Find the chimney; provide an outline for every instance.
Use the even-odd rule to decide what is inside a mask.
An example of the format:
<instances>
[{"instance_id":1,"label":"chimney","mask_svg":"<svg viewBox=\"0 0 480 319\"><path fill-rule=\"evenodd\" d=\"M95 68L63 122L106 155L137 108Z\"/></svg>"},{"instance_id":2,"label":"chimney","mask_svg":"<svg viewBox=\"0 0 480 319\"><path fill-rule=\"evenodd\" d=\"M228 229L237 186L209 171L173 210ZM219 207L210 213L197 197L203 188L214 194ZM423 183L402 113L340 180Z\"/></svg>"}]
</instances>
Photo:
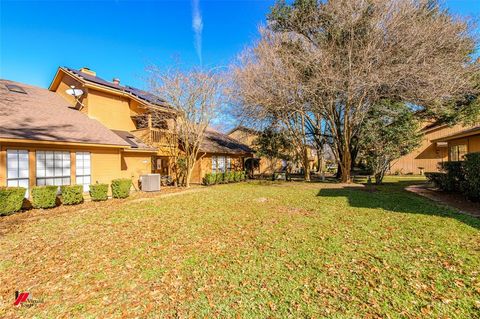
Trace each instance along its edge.
<instances>
[{"instance_id":1,"label":"chimney","mask_svg":"<svg viewBox=\"0 0 480 319\"><path fill-rule=\"evenodd\" d=\"M80 69L80 72L84 73L89 75L96 76L96 72L86 67L84 67Z\"/></svg>"},{"instance_id":2,"label":"chimney","mask_svg":"<svg viewBox=\"0 0 480 319\"><path fill-rule=\"evenodd\" d=\"M114 84L119 85L120 83L120 79L118 78L113 78L112 81Z\"/></svg>"}]
</instances>

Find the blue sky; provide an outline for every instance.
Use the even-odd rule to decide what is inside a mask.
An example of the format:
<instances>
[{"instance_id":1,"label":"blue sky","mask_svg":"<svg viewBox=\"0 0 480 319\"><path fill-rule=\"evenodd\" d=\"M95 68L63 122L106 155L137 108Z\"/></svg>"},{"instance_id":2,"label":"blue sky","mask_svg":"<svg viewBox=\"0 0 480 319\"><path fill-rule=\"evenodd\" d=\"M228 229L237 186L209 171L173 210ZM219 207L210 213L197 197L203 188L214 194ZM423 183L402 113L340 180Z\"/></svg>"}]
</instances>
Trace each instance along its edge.
<instances>
[{"instance_id":1,"label":"blue sky","mask_svg":"<svg viewBox=\"0 0 480 319\"><path fill-rule=\"evenodd\" d=\"M96 71L98 75L108 80L114 77L119 77L123 83L144 88L145 67L150 64L165 66L173 63L178 56L184 64L190 65L199 64L200 59L197 53L195 33L192 26L192 17L196 16L197 31L201 31L201 53L203 65L208 67L227 65L246 46L257 37L257 27L265 21L265 16L274 1L262 0L241 1L225 0L209 1L205 0L151 1L12 1L0 0L0 78L15 80L47 88L58 66L67 66L75 68L86 66ZM453 13L476 17L480 17L480 0L446 0L445 4ZM194 1L198 1L199 12L193 12Z\"/></svg>"}]
</instances>

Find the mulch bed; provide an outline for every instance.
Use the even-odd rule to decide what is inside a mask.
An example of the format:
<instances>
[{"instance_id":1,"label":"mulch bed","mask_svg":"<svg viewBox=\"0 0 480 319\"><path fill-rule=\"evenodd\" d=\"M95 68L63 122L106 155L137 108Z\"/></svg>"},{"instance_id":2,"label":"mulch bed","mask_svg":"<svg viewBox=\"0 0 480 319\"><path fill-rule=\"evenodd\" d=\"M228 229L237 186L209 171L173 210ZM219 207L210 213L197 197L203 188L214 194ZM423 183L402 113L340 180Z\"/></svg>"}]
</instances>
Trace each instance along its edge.
<instances>
[{"instance_id":1,"label":"mulch bed","mask_svg":"<svg viewBox=\"0 0 480 319\"><path fill-rule=\"evenodd\" d=\"M429 187L429 185L425 184L419 184L415 185L412 185L406 188L406 190L427 198L434 201L444 205L448 206L457 210L458 212L480 218L480 203L476 202L469 201L465 196L459 193L450 193L444 192L434 188Z\"/></svg>"}]
</instances>

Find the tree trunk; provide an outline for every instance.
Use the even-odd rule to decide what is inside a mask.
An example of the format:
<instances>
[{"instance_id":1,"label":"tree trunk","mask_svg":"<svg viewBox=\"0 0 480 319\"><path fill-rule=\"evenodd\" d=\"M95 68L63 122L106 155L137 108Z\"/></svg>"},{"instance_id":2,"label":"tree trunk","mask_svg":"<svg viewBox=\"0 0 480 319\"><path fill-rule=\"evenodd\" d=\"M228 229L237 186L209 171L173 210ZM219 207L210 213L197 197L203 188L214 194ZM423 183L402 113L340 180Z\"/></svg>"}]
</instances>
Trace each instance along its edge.
<instances>
[{"instance_id":1,"label":"tree trunk","mask_svg":"<svg viewBox=\"0 0 480 319\"><path fill-rule=\"evenodd\" d=\"M380 185L382 183L383 179L383 175L380 171L379 173L377 173L373 176L375 176L375 183L376 185Z\"/></svg>"},{"instance_id":2,"label":"tree trunk","mask_svg":"<svg viewBox=\"0 0 480 319\"><path fill-rule=\"evenodd\" d=\"M337 163L337 170L335 176L336 179L340 179L342 174L342 167L340 163Z\"/></svg>"},{"instance_id":3,"label":"tree trunk","mask_svg":"<svg viewBox=\"0 0 480 319\"><path fill-rule=\"evenodd\" d=\"M350 183L351 181L351 169L352 163L350 151L348 147L349 146L345 146L343 150L343 153L341 165L341 182L344 183Z\"/></svg>"},{"instance_id":4,"label":"tree trunk","mask_svg":"<svg viewBox=\"0 0 480 319\"><path fill-rule=\"evenodd\" d=\"M382 184L384 177L389 167L391 160L389 160L386 158L381 158L382 162L379 165L375 172L375 181L377 185L378 185Z\"/></svg>"},{"instance_id":5,"label":"tree trunk","mask_svg":"<svg viewBox=\"0 0 480 319\"><path fill-rule=\"evenodd\" d=\"M270 159L270 165L272 166L270 166L272 174L272 181L275 181L275 171L277 164L277 159L273 157L271 158Z\"/></svg>"},{"instance_id":6,"label":"tree trunk","mask_svg":"<svg viewBox=\"0 0 480 319\"><path fill-rule=\"evenodd\" d=\"M185 179L185 187L188 188L190 187L190 182L191 176L193 169L187 166L186 170Z\"/></svg>"},{"instance_id":7,"label":"tree trunk","mask_svg":"<svg viewBox=\"0 0 480 319\"><path fill-rule=\"evenodd\" d=\"M190 187L190 181L195 163L196 161L195 159L191 160L190 158L187 158L186 163L185 182L185 186L186 188Z\"/></svg>"},{"instance_id":8,"label":"tree trunk","mask_svg":"<svg viewBox=\"0 0 480 319\"><path fill-rule=\"evenodd\" d=\"M324 159L323 152L319 150L317 150L317 167L316 172L319 173L323 173L324 171Z\"/></svg>"},{"instance_id":9,"label":"tree trunk","mask_svg":"<svg viewBox=\"0 0 480 319\"><path fill-rule=\"evenodd\" d=\"M304 177L305 181L310 181L310 170L308 153L308 149L309 148L305 147L304 148L303 164L304 168Z\"/></svg>"}]
</instances>

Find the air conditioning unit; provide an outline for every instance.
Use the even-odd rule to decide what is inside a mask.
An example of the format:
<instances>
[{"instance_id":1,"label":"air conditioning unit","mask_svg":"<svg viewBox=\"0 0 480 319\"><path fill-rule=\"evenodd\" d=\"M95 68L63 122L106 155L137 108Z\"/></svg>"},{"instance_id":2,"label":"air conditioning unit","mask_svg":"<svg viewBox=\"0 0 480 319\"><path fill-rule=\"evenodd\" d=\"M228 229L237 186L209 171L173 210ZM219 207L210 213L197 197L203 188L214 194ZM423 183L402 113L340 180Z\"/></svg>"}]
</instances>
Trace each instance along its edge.
<instances>
[{"instance_id":1,"label":"air conditioning unit","mask_svg":"<svg viewBox=\"0 0 480 319\"><path fill-rule=\"evenodd\" d=\"M142 175L140 176L141 188L142 191L149 192L160 191L160 181L161 179L160 174L145 174L147 175Z\"/></svg>"}]
</instances>

